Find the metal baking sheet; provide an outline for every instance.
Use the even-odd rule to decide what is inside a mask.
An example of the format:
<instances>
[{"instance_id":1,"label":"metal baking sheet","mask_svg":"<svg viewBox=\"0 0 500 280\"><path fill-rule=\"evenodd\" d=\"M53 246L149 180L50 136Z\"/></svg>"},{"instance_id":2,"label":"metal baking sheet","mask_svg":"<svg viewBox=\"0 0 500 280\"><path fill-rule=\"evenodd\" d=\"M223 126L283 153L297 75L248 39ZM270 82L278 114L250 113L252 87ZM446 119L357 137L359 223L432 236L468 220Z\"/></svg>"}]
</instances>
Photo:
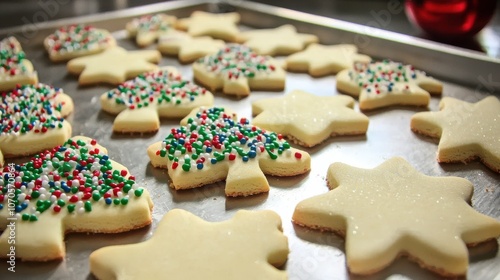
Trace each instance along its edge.
<instances>
[{"instance_id":1,"label":"metal baking sheet","mask_svg":"<svg viewBox=\"0 0 500 280\"><path fill-rule=\"evenodd\" d=\"M237 11L242 14L242 28L268 28L291 22L302 32L316 33L324 44L355 43L362 35L371 42L362 46L360 51L377 58L389 58L410 63L444 80L444 96L451 96L474 103L490 94L498 94L500 60L476 53L382 30L369 34L359 25L244 1L233 5L196 1L192 2L169 2L92 16L42 23L30 31L26 27L0 30L0 39L10 34L16 35L38 72L41 82L63 88L75 101L75 111L68 118L73 128L73 135L85 135L96 139L107 148L112 159L128 167L139 183L150 191L154 204L152 226L122 234L67 234L66 239L67 256L64 260L45 263L16 262L16 273L8 272L6 262L0 262L0 279L94 279L88 269L88 256L92 251L105 246L140 242L150 237L163 214L174 208L185 209L209 221L220 221L230 218L238 209L272 209L282 217L284 233L289 239L290 254L284 268L292 279L440 279L436 275L403 258L381 272L368 277L362 277L349 274L345 261L344 240L333 234L309 230L294 226L290 220L296 204L303 199L328 191L325 180L327 166L336 161L364 168L373 168L392 156L402 156L424 174L435 176L457 176L467 178L475 185L472 206L482 213L500 219L500 176L477 162L466 164L438 164L436 160L437 141L414 134L409 127L410 118L415 112L425 110L405 107L396 107L369 112L370 124L366 136L333 138L313 148L301 148L312 154L312 170L306 174L290 178L268 177L271 187L270 193L243 198L225 198L223 182L187 191L175 191L167 187L168 178L165 170L152 168L145 150L149 144L162 140L180 120L162 119L159 133L139 136L111 134L114 117L100 110L99 95L113 87L105 86L79 87L76 77L67 73L65 64L55 64L50 61L42 45L43 38L56 28L66 24L87 22L112 31L120 45L128 49L137 49L134 41L127 38L123 29L127 21L138 15L164 11L182 18L197 10L213 11ZM264 98L279 96L296 89L324 96L338 94L335 88L335 77L312 78L305 74L288 73L285 92L253 92L248 98L236 99L216 92L215 104L232 108L242 117L251 118L251 102ZM470 249L470 267L467 279L500 279L500 256L497 239ZM180 65L175 58L164 57L159 65L176 65L187 79L193 78L190 65ZM429 110L437 111L440 98L432 97Z\"/></svg>"}]
</instances>

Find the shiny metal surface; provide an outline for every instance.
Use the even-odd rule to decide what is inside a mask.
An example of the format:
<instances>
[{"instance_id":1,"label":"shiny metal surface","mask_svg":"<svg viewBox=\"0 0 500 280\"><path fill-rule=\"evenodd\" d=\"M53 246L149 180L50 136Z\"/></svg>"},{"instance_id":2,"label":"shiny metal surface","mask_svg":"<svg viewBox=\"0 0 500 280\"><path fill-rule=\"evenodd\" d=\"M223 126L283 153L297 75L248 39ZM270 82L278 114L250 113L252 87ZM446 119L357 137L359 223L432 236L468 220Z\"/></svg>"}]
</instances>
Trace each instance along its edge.
<instances>
[{"instance_id":1,"label":"shiny metal surface","mask_svg":"<svg viewBox=\"0 0 500 280\"><path fill-rule=\"evenodd\" d=\"M346 269L343 239L331 234L307 230L293 225L290 220L296 203L306 198L327 192L325 178L328 165L337 161L365 168L373 168L392 156L402 156L424 174L435 176L457 176L466 178L474 184L475 192L472 201L473 207L484 214L500 219L500 175L489 170L480 163L439 165L435 160L437 141L418 136L409 130L410 117L420 109L398 107L369 112L370 125L366 136L333 138L314 148L306 149L312 156L312 170L307 174L290 178L267 177L272 187L269 193L245 198L228 198L224 197L223 182L188 191L175 191L167 187L167 171L151 167L146 152L147 145L165 138L171 128L178 125L178 120L162 119L159 133L136 136L111 134L111 130L114 117L100 110L99 95L112 88L107 86L78 87L77 78L66 73L66 64L51 64L41 44L44 37L56 27L69 23L90 22L114 32L120 45L128 49L136 49L134 42L126 38L123 28L131 17L152 12L167 11L180 17L188 16L194 10L226 10L232 7L194 2L171 2L77 19L45 23L29 38L20 38L24 31L12 29L0 31L0 38L9 33L17 35L30 59L39 73L39 81L63 88L75 101L75 111L68 119L73 125L73 135L85 135L99 140L100 144L108 148L110 157L128 167L139 183L149 190L154 202L153 223L150 227L122 234L70 234L66 236L67 257L62 261L43 263L16 263L16 273L7 272L7 263L0 261L0 279L94 279L88 268L88 257L91 252L104 246L135 243L149 238L164 213L174 208L185 209L210 221L228 220L238 209L271 209L280 214L291 252L285 267L291 279L440 279L403 258L381 272L368 277L351 276ZM489 75L498 75L499 61L482 57L477 54L391 33L382 32L377 36L369 35L372 42L364 47L363 51L375 57L386 57L415 64L420 68L445 79L444 96L453 96L473 103L498 90L498 79L488 80ZM282 9L268 7L253 3L239 3L235 9L241 13L243 24L258 27L273 27L283 23L294 23L303 32L317 33L323 43L354 42L359 26ZM264 98L281 95L296 89L304 90L318 95L336 95L335 77L312 78L305 74L288 73L285 92L254 92L247 98L235 99L216 92L215 104L231 107L242 117L251 117L251 102ZM498 239L470 249L470 268L467 279L493 279L500 274ZM178 66L185 78L193 78L189 65L180 65L175 58L164 57L160 64ZM439 98L431 98L430 110L438 110ZM466 86L451 82L462 79Z\"/></svg>"}]
</instances>

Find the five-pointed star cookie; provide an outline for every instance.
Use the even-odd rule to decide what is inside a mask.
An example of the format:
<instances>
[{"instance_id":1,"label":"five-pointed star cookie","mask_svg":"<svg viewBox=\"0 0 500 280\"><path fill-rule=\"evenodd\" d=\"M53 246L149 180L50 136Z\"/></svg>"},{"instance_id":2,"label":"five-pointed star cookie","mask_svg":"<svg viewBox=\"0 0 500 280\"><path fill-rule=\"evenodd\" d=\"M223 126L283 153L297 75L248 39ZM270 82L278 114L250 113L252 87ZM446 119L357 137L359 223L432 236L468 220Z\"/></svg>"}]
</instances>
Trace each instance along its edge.
<instances>
[{"instance_id":1,"label":"five-pointed star cookie","mask_svg":"<svg viewBox=\"0 0 500 280\"><path fill-rule=\"evenodd\" d=\"M153 43L163 34L167 34L174 31L174 26L176 21L176 17L160 13L160 14L149 15L145 15L138 18L135 18L126 25L126 29L129 35L136 38L136 43L141 47L145 47Z\"/></svg>"},{"instance_id":2,"label":"five-pointed star cookie","mask_svg":"<svg viewBox=\"0 0 500 280\"><path fill-rule=\"evenodd\" d=\"M24 85L8 92L0 92L0 114L1 118L0 127L0 167L4 162L4 157L9 158L34 154L64 143L71 135L71 125L63 119L72 112L74 106L71 97L63 93L62 89L56 89L51 86L40 83L36 85Z\"/></svg>"},{"instance_id":3,"label":"five-pointed star cookie","mask_svg":"<svg viewBox=\"0 0 500 280\"><path fill-rule=\"evenodd\" d=\"M443 98L440 103L440 112L423 112L415 114L411 120L411 129L415 132L436 138L440 138L437 159L440 162L468 162L478 158L487 166L494 171L500 173L500 102L498 98L490 96L474 104L448 97Z\"/></svg>"},{"instance_id":4,"label":"five-pointed star cookie","mask_svg":"<svg viewBox=\"0 0 500 280\"><path fill-rule=\"evenodd\" d=\"M73 59L68 62L67 67L68 71L73 74L79 75L79 85L87 85L100 83L119 84L124 82L128 79L133 78L142 73L158 69L158 66L152 63L158 63L161 58L161 54L156 50L128 51L120 47L114 47L97 54Z\"/></svg>"},{"instance_id":5,"label":"five-pointed star cookie","mask_svg":"<svg viewBox=\"0 0 500 280\"><path fill-rule=\"evenodd\" d=\"M162 53L168 55L176 55L182 63L190 63L207 55L215 53L222 48L226 44L221 40L215 40L208 36L196 37L192 37L186 33L179 31L175 31L162 35L159 39L158 50Z\"/></svg>"},{"instance_id":6,"label":"five-pointed star cookie","mask_svg":"<svg viewBox=\"0 0 500 280\"><path fill-rule=\"evenodd\" d=\"M46 37L44 41L44 45L49 55L50 60L57 62L66 61L74 58L93 54L101 52L108 48L116 46L116 41L112 35L107 30L99 29L87 24L72 24L74 25L65 26L58 29L53 33Z\"/></svg>"},{"instance_id":7,"label":"five-pointed star cookie","mask_svg":"<svg viewBox=\"0 0 500 280\"><path fill-rule=\"evenodd\" d=\"M302 50L309 44L318 42L317 35L297 33L296 28L291 25L284 25L273 29L263 29L247 31L241 33L240 38L241 41L260 55L288 55Z\"/></svg>"},{"instance_id":8,"label":"five-pointed star cookie","mask_svg":"<svg viewBox=\"0 0 500 280\"><path fill-rule=\"evenodd\" d=\"M290 71L299 72L307 72L312 76L318 77L337 73L342 70L352 68L355 62L369 63L372 59L368 56L357 53L357 47L353 45L344 44L327 46L318 44L310 44L306 50L293 54L286 58L286 69Z\"/></svg>"},{"instance_id":9,"label":"five-pointed star cookie","mask_svg":"<svg viewBox=\"0 0 500 280\"><path fill-rule=\"evenodd\" d=\"M203 57L196 61L193 65L194 79L208 88L213 91L221 89L226 94L241 96L248 96L251 90L268 90L279 91L284 89L286 72L270 57L258 55L245 45L233 44L228 44L214 54Z\"/></svg>"},{"instance_id":10,"label":"five-pointed star cookie","mask_svg":"<svg viewBox=\"0 0 500 280\"><path fill-rule=\"evenodd\" d=\"M324 97L318 96L301 91L294 91L283 97L272 98L259 100L252 104L252 113L257 115L252 122L255 125L287 136L299 144L307 147L311 147L320 143L330 136L343 135L356 135L365 134L367 130L369 121L367 116L357 112L352 109L355 102L353 98L345 95Z\"/></svg>"},{"instance_id":11,"label":"five-pointed star cookie","mask_svg":"<svg viewBox=\"0 0 500 280\"><path fill-rule=\"evenodd\" d=\"M214 14L201 11L194 11L189 18L185 18L177 21L177 27L182 30L187 31L192 36L210 36L216 39L220 39L231 42L236 42L240 32L237 26L241 16L237 13Z\"/></svg>"},{"instance_id":12,"label":"five-pointed star cookie","mask_svg":"<svg viewBox=\"0 0 500 280\"><path fill-rule=\"evenodd\" d=\"M231 279L256 279L283 280L288 278L286 272L275 268L283 265L286 261L289 252L287 238L282 232L281 219L275 212L269 210L259 211L239 210L232 219L220 222L208 222L184 210L178 209L173 209L166 214L158 225L153 236L147 241L137 244L114 246L102 248L90 254L90 271L100 280L115 279L163 279L167 276L171 279L203 279L208 280Z\"/></svg>"},{"instance_id":13,"label":"five-pointed star cookie","mask_svg":"<svg viewBox=\"0 0 500 280\"><path fill-rule=\"evenodd\" d=\"M392 158L373 169L360 169L340 163L334 163L329 167L327 177L329 187L333 189L327 193L304 200L297 205L293 217L294 223L311 228L336 232L345 237L347 265L353 274L370 274L386 268L400 255L408 255L410 259L416 261L424 267L445 276L463 275L467 272L468 262L468 253L466 244L477 244L500 236L500 222L476 211L466 202L471 200L473 186L468 180L456 177L431 177L420 173L402 158Z\"/></svg>"},{"instance_id":14,"label":"five-pointed star cookie","mask_svg":"<svg viewBox=\"0 0 500 280\"><path fill-rule=\"evenodd\" d=\"M337 89L341 92L357 97L359 96L359 107L363 110L368 110L395 105L427 106L430 100L430 94L440 95L442 91L442 83L427 75L422 71L414 69L413 66L387 60L368 63L355 63L351 69L342 70L336 77Z\"/></svg>"},{"instance_id":15,"label":"five-pointed star cookie","mask_svg":"<svg viewBox=\"0 0 500 280\"><path fill-rule=\"evenodd\" d=\"M27 60L19 42L15 37L8 37L0 41L0 91L5 91L14 89L17 85L32 84L36 84L38 80L37 72L35 71L31 62Z\"/></svg>"},{"instance_id":16,"label":"five-pointed star cookie","mask_svg":"<svg viewBox=\"0 0 500 280\"><path fill-rule=\"evenodd\" d=\"M136 184L134 176L130 175L125 167L109 159L106 149L90 138L79 136L70 139L62 145L47 150L32 158L29 162L19 165L9 165L0 172L0 228L4 230L0 238L0 256L5 258L12 254L12 236L15 236L15 258L30 261L46 261L65 258L65 234L71 232L102 233L117 233L131 230L149 225L152 220L151 214L152 202L147 191ZM15 208L9 205L16 201ZM17 219L9 222L8 218Z\"/></svg>"},{"instance_id":17,"label":"five-pointed star cookie","mask_svg":"<svg viewBox=\"0 0 500 280\"><path fill-rule=\"evenodd\" d=\"M181 122L181 127L172 129L171 133L162 141L149 146L147 152L153 166L167 168L171 181L171 187L177 190L194 188L221 181L226 180L225 192L227 196L246 196L269 191L269 184L264 174L279 176L292 176L306 173L310 168L310 155L306 152L292 148L281 136L273 132L269 132L250 124L246 118L237 119L236 114L231 113L223 108L215 107L196 109Z\"/></svg>"},{"instance_id":18,"label":"five-pointed star cookie","mask_svg":"<svg viewBox=\"0 0 500 280\"><path fill-rule=\"evenodd\" d=\"M180 118L184 117L190 113L193 109L202 106L209 106L213 105L213 95L205 89L191 82L183 79L175 67L163 67L158 70L142 74L137 77L122 84L116 88L101 95L101 106L104 111L117 115L113 125L113 131L123 133L132 133L155 132L159 129L160 123L159 117Z\"/></svg>"}]
</instances>

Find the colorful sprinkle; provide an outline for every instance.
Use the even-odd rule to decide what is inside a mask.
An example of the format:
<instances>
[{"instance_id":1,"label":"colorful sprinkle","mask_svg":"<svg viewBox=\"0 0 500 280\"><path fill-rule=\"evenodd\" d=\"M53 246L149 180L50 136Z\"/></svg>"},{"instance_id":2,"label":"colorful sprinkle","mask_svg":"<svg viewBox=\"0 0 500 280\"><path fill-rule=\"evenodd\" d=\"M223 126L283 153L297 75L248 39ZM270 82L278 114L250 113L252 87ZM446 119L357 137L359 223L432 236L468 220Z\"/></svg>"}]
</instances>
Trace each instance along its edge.
<instances>
[{"instance_id":1,"label":"colorful sprinkle","mask_svg":"<svg viewBox=\"0 0 500 280\"><path fill-rule=\"evenodd\" d=\"M252 78L259 74L268 74L276 70L276 65L272 64L272 61L269 56L261 56L254 52L248 46L237 44L228 44L222 49L220 49L217 53L205 57L198 60L197 63L201 63L205 65L207 70L214 73L222 74L229 79L237 79L241 76L244 76L248 78Z\"/></svg>"},{"instance_id":2,"label":"colorful sprinkle","mask_svg":"<svg viewBox=\"0 0 500 280\"><path fill-rule=\"evenodd\" d=\"M246 162L257 157L257 155L264 154L268 156L272 159L276 159L285 152L291 153L290 144L279 137L276 133L267 131L256 127L250 124L248 120L244 118L237 120L234 115L226 113L224 109L215 107L208 109L200 109L196 116L188 119L188 124L179 128L173 128L170 134L162 141L162 148L155 153L162 157L168 157L170 164L169 168L176 169L180 165L184 171L201 170L206 166L216 164L223 161L234 161L239 159ZM294 156L298 159L301 157Z\"/></svg>"},{"instance_id":3,"label":"colorful sprinkle","mask_svg":"<svg viewBox=\"0 0 500 280\"><path fill-rule=\"evenodd\" d=\"M10 189L15 188L15 196L0 201L1 209L6 209L10 202L15 207L15 211L20 218L25 221L37 221L39 216L48 210L58 214L65 209L69 213L81 214L92 211L94 204L110 205L113 200L115 205L126 205L132 197L141 197L144 190L135 184L135 178L122 176L126 172L121 172L112 168L112 164L107 155L100 153L95 141L91 144L81 140L74 141L70 139L63 145L41 153L32 158L30 162L20 165L5 167L0 173L0 196L7 197Z\"/></svg>"},{"instance_id":4,"label":"colorful sprinkle","mask_svg":"<svg viewBox=\"0 0 500 280\"><path fill-rule=\"evenodd\" d=\"M107 47L114 40L110 35L92 26L83 24L75 24L67 26L61 27L52 34L47 37L46 42L48 45L48 51L51 53L69 53L84 50L93 50Z\"/></svg>"},{"instance_id":5,"label":"colorful sprinkle","mask_svg":"<svg viewBox=\"0 0 500 280\"><path fill-rule=\"evenodd\" d=\"M15 37L8 37L0 41L0 82L4 79L8 79L13 76L18 75L36 75L36 73L29 70L24 63L26 57L24 52L23 52L19 43Z\"/></svg>"},{"instance_id":6,"label":"colorful sprinkle","mask_svg":"<svg viewBox=\"0 0 500 280\"><path fill-rule=\"evenodd\" d=\"M9 92L4 92L0 93L0 113L2 117L2 121L0 125L0 136L7 135L15 135L24 134L31 131L35 133L44 133L52 129L61 128L65 120L59 116L63 104L55 104L55 98L63 91L41 83L36 85L23 85Z\"/></svg>"},{"instance_id":7,"label":"colorful sprinkle","mask_svg":"<svg viewBox=\"0 0 500 280\"><path fill-rule=\"evenodd\" d=\"M131 23L132 27L137 30L138 33L147 32L166 31L173 27L168 17L162 14L156 14L154 15L145 15L138 18L133 19Z\"/></svg>"},{"instance_id":8,"label":"colorful sprinkle","mask_svg":"<svg viewBox=\"0 0 500 280\"><path fill-rule=\"evenodd\" d=\"M140 75L132 80L126 81L113 90L106 92L108 99L112 99L119 105L125 105L130 109L134 109L146 107L152 104L160 105L164 103L168 103L176 105L186 104L192 102L199 96L207 94L207 90L189 81L182 80L180 75L171 72L166 69L150 72Z\"/></svg>"}]
</instances>

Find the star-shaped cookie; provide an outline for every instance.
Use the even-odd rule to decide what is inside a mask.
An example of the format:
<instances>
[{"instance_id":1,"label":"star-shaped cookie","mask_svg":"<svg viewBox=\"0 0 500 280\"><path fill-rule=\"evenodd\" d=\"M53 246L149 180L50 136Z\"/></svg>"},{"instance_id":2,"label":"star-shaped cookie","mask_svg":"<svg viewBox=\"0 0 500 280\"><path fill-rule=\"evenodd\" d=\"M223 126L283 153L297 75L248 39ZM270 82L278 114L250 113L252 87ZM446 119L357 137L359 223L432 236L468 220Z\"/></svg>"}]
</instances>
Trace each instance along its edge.
<instances>
[{"instance_id":1,"label":"star-shaped cookie","mask_svg":"<svg viewBox=\"0 0 500 280\"><path fill-rule=\"evenodd\" d=\"M40 83L36 85L24 85L8 92L0 92L0 114L1 118L0 127L0 167L4 162L4 158L10 158L34 154L64 143L71 135L71 125L63 119L72 112L74 106L71 97L63 93L62 89L58 89L51 86Z\"/></svg>"},{"instance_id":2,"label":"star-shaped cookie","mask_svg":"<svg viewBox=\"0 0 500 280\"><path fill-rule=\"evenodd\" d=\"M224 41L212 39L213 38L207 36L197 37L192 37L185 32L175 31L162 35L159 39L158 49L162 54L178 56L179 60L183 63L190 63L207 55L215 53L225 45Z\"/></svg>"},{"instance_id":3,"label":"star-shaped cookie","mask_svg":"<svg viewBox=\"0 0 500 280\"><path fill-rule=\"evenodd\" d=\"M109 159L107 151L94 140L81 136L70 139L64 144L45 151L34 157L28 162L20 165L10 164L0 172L0 228L4 231L0 237L0 253L3 258L14 251L16 258L28 261L46 261L58 259L64 259L65 253L64 235L73 232L98 233L115 233L128 231L148 225L152 222L151 214L152 202L146 189L140 188L125 167ZM14 235L15 243L12 242Z\"/></svg>"},{"instance_id":4,"label":"star-shaped cookie","mask_svg":"<svg viewBox=\"0 0 500 280\"><path fill-rule=\"evenodd\" d=\"M107 83L117 85L124 82L128 79L133 78L142 73L158 69L158 66L152 63L158 63L161 58L161 54L156 50L128 51L120 47L115 47L107 49L101 53L73 59L68 62L67 67L68 71L73 74L79 75L79 85L88 85L100 83Z\"/></svg>"},{"instance_id":5,"label":"star-shaped cookie","mask_svg":"<svg viewBox=\"0 0 500 280\"><path fill-rule=\"evenodd\" d=\"M431 177L420 173L402 158L392 158L373 169L360 169L340 163L334 163L329 167L327 177L329 186L333 191L304 200L297 205L293 217L293 223L315 229L333 231L346 237L345 248L348 268L352 273L364 275L374 273L388 267L399 255L405 255L422 266L444 276L456 276L466 274L468 266L468 253L466 244L477 244L500 236L500 222L476 211L467 203L471 198L473 190L472 183L465 179L456 177Z\"/></svg>"},{"instance_id":6,"label":"star-shaped cookie","mask_svg":"<svg viewBox=\"0 0 500 280\"><path fill-rule=\"evenodd\" d=\"M478 158L487 166L494 171L500 173L500 102L498 98L494 96L489 96L476 103L470 103L449 97L443 98L439 104L440 112L423 112L415 114L411 120L411 129L415 132L436 138L440 138L438 149L437 160L440 162L468 162Z\"/></svg>"},{"instance_id":7,"label":"star-shaped cookie","mask_svg":"<svg viewBox=\"0 0 500 280\"><path fill-rule=\"evenodd\" d=\"M176 21L176 17L167 15L161 13L157 14L151 15L146 15L136 18L126 24L126 29L130 37L136 37L136 43L141 47L145 47L153 43L163 34L167 34L174 31L174 26Z\"/></svg>"},{"instance_id":8,"label":"star-shaped cookie","mask_svg":"<svg viewBox=\"0 0 500 280\"><path fill-rule=\"evenodd\" d=\"M246 196L269 191L269 184L264 174L278 176L292 176L306 173L310 168L310 155L306 152L292 148L279 134L262 129L250 124L246 118L238 119L235 114L223 108L215 107L196 109L189 115L181 121L181 127L172 129L170 134L163 141L152 144L147 150L151 163L155 167L167 168L171 181L171 187L177 190L194 188L221 181L226 180L225 192L227 196Z\"/></svg>"},{"instance_id":9,"label":"star-shaped cookie","mask_svg":"<svg viewBox=\"0 0 500 280\"><path fill-rule=\"evenodd\" d=\"M278 65L278 63L269 56L262 56L258 55L245 45L233 44L228 44L216 53L199 59L193 65L194 79L211 90L214 91L221 89L226 94L241 96L248 96L251 90L265 90L280 91L284 89L286 72Z\"/></svg>"},{"instance_id":10,"label":"star-shaped cookie","mask_svg":"<svg viewBox=\"0 0 500 280\"><path fill-rule=\"evenodd\" d=\"M184 210L178 209L173 209L166 214L158 225L153 236L147 241L137 244L104 247L90 254L90 271L99 279L163 279L166 275L170 279L204 279L208 280L229 279L256 279L283 280L288 278L286 272L275 268L285 264L289 252L287 238L282 232L281 219L275 212L269 210L259 211L239 210L232 219L220 222L208 222Z\"/></svg>"},{"instance_id":11,"label":"star-shaped cookie","mask_svg":"<svg viewBox=\"0 0 500 280\"><path fill-rule=\"evenodd\" d=\"M194 11L189 18L185 18L177 20L177 28L188 32L192 36L210 36L216 39L220 39L225 41L234 42L238 41L238 36L240 32L237 25L240 20L240 15L234 12L232 13L217 14L200 11Z\"/></svg>"},{"instance_id":12,"label":"star-shaped cookie","mask_svg":"<svg viewBox=\"0 0 500 280\"><path fill-rule=\"evenodd\" d=\"M287 136L302 146L311 147L316 145L322 142L330 136L343 135L358 135L365 134L368 128L369 119L363 114L356 112L352 109L355 102L353 98L345 95L324 97L315 95L302 91L294 91L284 96L259 100L251 104L252 108L253 114L257 115L252 122L255 125Z\"/></svg>"},{"instance_id":13,"label":"star-shaped cookie","mask_svg":"<svg viewBox=\"0 0 500 280\"><path fill-rule=\"evenodd\" d=\"M17 85L32 84L36 84L38 80L37 72L35 71L31 62L27 60L25 54L22 49L20 44L16 38L11 36L0 41L0 91L5 91L14 89Z\"/></svg>"},{"instance_id":14,"label":"star-shaped cookie","mask_svg":"<svg viewBox=\"0 0 500 280\"><path fill-rule=\"evenodd\" d=\"M261 29L242 32L240 36L240 41L261 55L288 55L302 50L309 44L318 42L317 35L297 33L296 28L292 25L284 25L273 29Z\"/></svg>"},{"instance_id":15,"label":"star-shaped cookie","mask_svg":"<svg viewBox=\"0 0 500 280\"><path fill-rule=\"evenodd\" d=\"M108 48L116 46L116 41L112 35L107 30L99 29L87 24L74 24L72 25L64 26L58 29L53 33L46 37L44 41L44 45L49 55L50 60L56 62L66 61L74 58L98 53L103 51Z\"/></svg>"},{"instance_id":16,"label":"star-shaped cookie","mask_svg":"<svg viewBox=\"0 0 500 280\"><path fill-rule=\"evenodd\" d=\"M288 71L299 72L308 72L311 76L318 77L332 74L336 74L340 71L345 69L352 68L355 62L369 63L371 59L368 55L357 54L357 47L354 45L344 44L327 46L318 44L311 44L303 51L293 54L286 58L286 68Z\"/></svg>"},{"instance_id":17,"label":"star-shaped cookie","mask_svg":"<svg viewBox=\"0 0 500 280\"><path fill-rule=\"evenodd\" d=\"M430 94L440 95L442 91L442 83L435 79L429 76L424 71L416 70L413 66L387 60L377 62L365 63L358 62L354 64L353 68L342 70L336 77L337 89L341 92L357 97L359 96L359 106L361 110L370 110L378 108L396 105L427 106L430 100Z\"/></svg>"},{"instance_id":18,"label":"star-shaped cookie","mask_svg":"<svg viewBox=\"0 0 500 280\"><path fill-rule=\"evenodd\" d=\"M117 115L113 125L113 131L123 133L132 133L155 132L159 129L160 123L159 117L180 118L187 116L194 109L201 106L213 106L213 95L205 89L191 82L183 79L175 67L163 67L158 70L142 74L137 77L122 84L114 89L102 94L100 99L103 110L112 114Z\"/></svg>"}]
</instances>

